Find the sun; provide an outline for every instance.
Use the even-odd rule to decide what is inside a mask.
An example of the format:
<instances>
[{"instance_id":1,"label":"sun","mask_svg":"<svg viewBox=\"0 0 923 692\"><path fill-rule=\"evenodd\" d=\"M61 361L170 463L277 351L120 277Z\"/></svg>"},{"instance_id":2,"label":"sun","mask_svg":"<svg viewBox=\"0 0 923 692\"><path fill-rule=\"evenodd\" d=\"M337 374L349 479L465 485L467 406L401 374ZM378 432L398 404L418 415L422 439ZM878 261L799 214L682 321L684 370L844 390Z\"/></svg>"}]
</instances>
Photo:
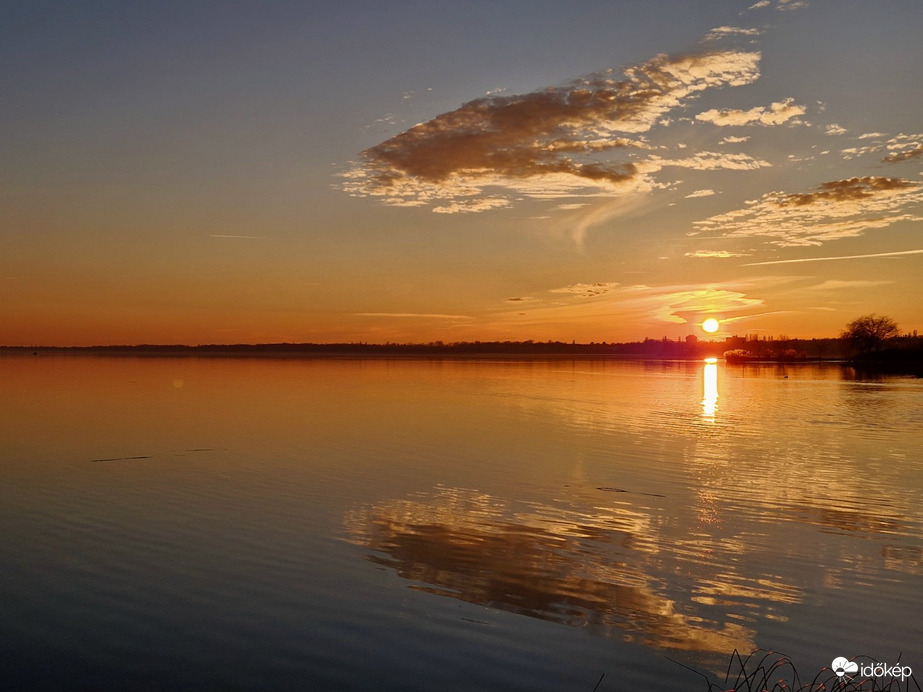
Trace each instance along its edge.
<instances>
[{"instance_id":1,"label":"sun","mask_svg":"<svg viewBox=\"0 0 923 692\"><path fill-rule=\"evenodd\" d=\"M701 326L704 331L708 333L714 333L718 330L720 325L718 320L714 318L708 318L702 322Z\"/></svg>"}]
</instances>

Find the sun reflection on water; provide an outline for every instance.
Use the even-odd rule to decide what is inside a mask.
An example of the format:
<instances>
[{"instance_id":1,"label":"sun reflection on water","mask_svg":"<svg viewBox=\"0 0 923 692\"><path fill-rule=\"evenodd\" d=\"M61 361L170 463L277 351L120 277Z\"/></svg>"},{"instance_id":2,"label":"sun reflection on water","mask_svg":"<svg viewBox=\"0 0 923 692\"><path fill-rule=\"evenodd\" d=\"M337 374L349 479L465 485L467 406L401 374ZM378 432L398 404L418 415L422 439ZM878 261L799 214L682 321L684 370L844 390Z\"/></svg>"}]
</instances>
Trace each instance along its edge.
<instances>
[{"instance_id":1,"label":"sun reflection on water","mask_svg":"<svg viewBox=\"0 0 923 692\"><path fill-rule=\"evenodd\" d=\"M717 358L706 358L703 373L703 386L704 394L702 402L702 417L713 421L716 414L718 396L717 379Z\"/></svg>"}]
</instances>

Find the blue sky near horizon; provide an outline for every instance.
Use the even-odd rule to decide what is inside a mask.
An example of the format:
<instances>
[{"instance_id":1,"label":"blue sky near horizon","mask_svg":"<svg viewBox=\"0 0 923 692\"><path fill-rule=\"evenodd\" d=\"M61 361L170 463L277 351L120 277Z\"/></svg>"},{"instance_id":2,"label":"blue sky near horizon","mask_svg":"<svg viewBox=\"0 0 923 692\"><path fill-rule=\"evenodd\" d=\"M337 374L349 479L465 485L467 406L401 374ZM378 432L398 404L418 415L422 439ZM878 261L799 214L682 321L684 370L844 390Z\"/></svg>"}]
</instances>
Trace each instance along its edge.
<instances>
[{"instance_id":1,"label":"blue sky near horizon","mask_svg":"<svg viewBox=\"0 0 923 692\"><path fill-rule=\"evenodd\" d=\"M721 334L742 333L829 336L864 312L887 313L905 329L923 329L923 293L917 279L923 266L923 95L917 86L923 66L923 5L915 1L663 1L653 2L373 2L5 3L0 28L3 211L0 229L0 342L5 344L222 343L265 341L407 341L495 339L625 340L695 333L708 315L722 322Z\"/></svg>"}]
</instances>

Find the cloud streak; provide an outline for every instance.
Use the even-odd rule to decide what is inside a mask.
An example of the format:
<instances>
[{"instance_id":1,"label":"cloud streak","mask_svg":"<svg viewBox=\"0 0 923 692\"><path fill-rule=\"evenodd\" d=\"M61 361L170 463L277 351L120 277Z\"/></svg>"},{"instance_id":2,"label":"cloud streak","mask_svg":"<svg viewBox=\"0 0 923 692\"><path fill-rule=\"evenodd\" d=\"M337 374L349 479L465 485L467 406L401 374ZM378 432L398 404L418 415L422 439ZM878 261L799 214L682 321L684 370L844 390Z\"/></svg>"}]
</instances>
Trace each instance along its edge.
<instances>
[{"instance_id":1,"label":"cloud streak","mask_svg":"<svg viewBox=\"0 0 923 692\"><path fill-rule=\"evenodd\" d=\"M777 260L758 262L744 264L741 266L759 266L800 263L857 259L862 259L884 257L893 257L919 254L923 254L923 249L916 249L914 250L864 254L858 255L836 256L805 258L782 260Z\"/></svg>"},{"instance_id":2,"label":"cloud streak","mask_svg":"<svg viewBox=\"0 0 923 692\"><path fill-rule=\"evenodd\" d=\"M439 213L475 212L507 206L517 197L550 198L569 196L609 196L652 189L655 185L649 174L667 165L693 167L695 159L670 162L660 159L644 166L636 154L650 148L642 136L661 121L666 114L708 89L749 84L759 77L759 52L715 50L692 55L660 56L626 69L621 77L611 70L592 74L566 84L519 95L489 95L466 103L458 109L439 115L363 152L361 162L346 174L342 188L352 195L373 197L395 206L427 206ZM727 157L711 154L697 166L726 167ZM743 159L736 166L751 165Z\"/></svg>"},{"instance_id":3,"label":"cloud streak","mask_svg":"<svg viewBox=\"0 0 923 692\"><path fill-rule=\"evenodd\" d=\"M459 320L469 320L474 318L467 315L442 314L436 313L400 313L378 312L366 312L364 313L353 313L357 316L368 317L395 318L413 318L436 319Z\"/></svg>"}]
</instances>

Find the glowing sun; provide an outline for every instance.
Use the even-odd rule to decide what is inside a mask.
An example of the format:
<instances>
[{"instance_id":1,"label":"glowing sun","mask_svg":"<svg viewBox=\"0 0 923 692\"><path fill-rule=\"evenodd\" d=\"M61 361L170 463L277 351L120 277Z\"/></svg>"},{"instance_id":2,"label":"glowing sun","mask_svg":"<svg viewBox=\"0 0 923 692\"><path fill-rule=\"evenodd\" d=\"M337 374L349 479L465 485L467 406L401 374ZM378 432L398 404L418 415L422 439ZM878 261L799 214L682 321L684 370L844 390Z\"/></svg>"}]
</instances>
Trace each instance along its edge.
<instances>
[{"instance_id":1,"label":"glowing sun","mask_svg":"<svg viewBox=\"0 0 923 692\"><path fill-rule=\"evenodd\" d=\"M701 326L704 331L708 333L714 333L718 330L720 325L717 319L712 318L708 318L702 322Z\"/></svg>"}]
</instances>

